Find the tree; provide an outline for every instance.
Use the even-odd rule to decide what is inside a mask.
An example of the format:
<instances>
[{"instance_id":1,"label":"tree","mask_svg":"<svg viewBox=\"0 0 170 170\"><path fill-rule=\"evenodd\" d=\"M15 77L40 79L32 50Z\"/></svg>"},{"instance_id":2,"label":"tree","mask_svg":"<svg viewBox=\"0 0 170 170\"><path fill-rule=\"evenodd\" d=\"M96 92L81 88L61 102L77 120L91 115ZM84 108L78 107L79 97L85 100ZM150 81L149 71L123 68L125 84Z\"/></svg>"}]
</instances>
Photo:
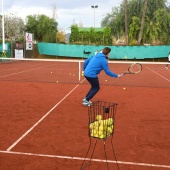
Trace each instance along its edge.
<instances>
[{"instance_id":1,"label":"tree","mask_svg":"<svg viewBox=\"0 0 170 170\"><path fill-rule=\"evenodd\" d=\"M140 44L149 42L153 44L157 41L161 44L166 44L170 43L170 36L169 38L170 30L170 7L167 2L167 0L129 0L128 3L128 9L126 9L126 0L122 0L122 2L119 7L113 8L112 9L111 13L106 14L106 17L102 19L101 25L105 27L110 27L112 31L112 35L116 38L118 39L118 38L122 37L122 39L126 36L127 39L127 30L126 25L128 25L129 33L128 32L129 40L129 44L134 44L135 46L134 42L136 42L136 44ZM126 17L127 15L125 15L128 10L128 20Z\"/></svg>"},{"instance_id":2,"label":"tree","mask_svg":"<svg viewBox=\"0 0 170 170\"><path fill-rule=\"evenodd\" d=\"M19 17L17 17L12 14L8 15L5 15L4 18L4 22L5 38L19 39L23 37L24 36L24 32L25 26L23 20ZM0 32L2 32L2 27L0 27ZM0 18L0 25L1 23L1 16Z\"/></svg>"},{"instance_id":3,"label":"tree","mask_svg":"<svg viewBox=\"0 0 170 170\"><path fill-rule=\"evenodd\" d=\"M52 43L56 42L57 27L58 23L52 18L50 18L44 15L29 15L28 17L27 15L26 31L34 34L34 38L36 41L45 42L52 42Z\"/></svg>"},{"instance_id":4,"label":"tree","mask_svg":"<svg viewBox=\"0 0 170 170\"><path fill-rule=\"evenodd\" d=\"M112 45L112 42L111 29L107 27L105 28L80 28L76 25L72 25L71 28L71 34L69 39L70 41L68 42L75 44L81 44L104 45Z\"/></svg>"},{"instance_id":5,"label":"tree","mask_svg":"<svg viewBox=\"0 0 170 170\"><path fill-rule=\"evenodd\" d=\"M138 17L134 16L133 18L132 16L132 21L130 25L129 26L129 37L131 44L136 44L137 36L138 38L138 33L140 29L140 19Z\"/></svg>"},{"instance_id":6,"label":"tree","mask_svg":"<svg viewBox=\"0 0 170 170\"><path fill-rule=\"evenodd\" d=\"M138 45L140 45L142 37L144 25L145 19L146 10L147 6L147 0L144 0L143 11L142 17L140 30L138 40Z\"/></svg>"},{"instance_id":7,"label":"tree","mask_svg":"<svg viewBox=\"0 0 170 170\"><path fill-rule=\"evenodd\" d=\"M125 27L126 41L126 45L130 44L129 43L128 29L128 0L125 0Z\"/></svg>"},{"instance_id":8,"label":"tree","mask_svg":"<svg viewBox=\"0 0 170 170\"><path fill-rule=\"evenodd\" d=\"M61 30L62 31L58 31L57 36L57 43L66 43L66 35L65 31Z\"/></svg>"}]
</instances>

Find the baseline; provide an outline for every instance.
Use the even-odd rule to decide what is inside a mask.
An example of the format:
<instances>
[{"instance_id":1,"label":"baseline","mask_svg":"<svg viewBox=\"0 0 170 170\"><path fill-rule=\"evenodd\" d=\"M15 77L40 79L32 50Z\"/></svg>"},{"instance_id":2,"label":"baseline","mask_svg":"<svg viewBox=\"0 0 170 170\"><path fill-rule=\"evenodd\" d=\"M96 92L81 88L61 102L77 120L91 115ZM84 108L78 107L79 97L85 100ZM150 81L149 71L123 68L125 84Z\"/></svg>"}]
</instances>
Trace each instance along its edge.
<instances>
[{"instance_id":1,"label":"baseline","mask_svg":"<svg viewBox=\"0 0 170 170\"><path fill-rule=\"evenodd\" d=\"M54 158L63 159L80 160L84 160L84 158L82 157L76 157L66 156L52 155L42 154L28 153L20 152L8 151L4 151L0 150L0 153L10 154L19 155L33 156L40 157ZM151 167L164 168L170 169L170 165L166 165L152 164L145 163L129 162L121 161L117 161L118 164L130 165L139 166ZM98 159L91 159L91 161L98 162L106 162L106 160ZM112 160L107 160L108 163L112 163L114 164L117 162ZM90 160L90 158L86 158L86 160Z\"/></svg>"}]
</instances>

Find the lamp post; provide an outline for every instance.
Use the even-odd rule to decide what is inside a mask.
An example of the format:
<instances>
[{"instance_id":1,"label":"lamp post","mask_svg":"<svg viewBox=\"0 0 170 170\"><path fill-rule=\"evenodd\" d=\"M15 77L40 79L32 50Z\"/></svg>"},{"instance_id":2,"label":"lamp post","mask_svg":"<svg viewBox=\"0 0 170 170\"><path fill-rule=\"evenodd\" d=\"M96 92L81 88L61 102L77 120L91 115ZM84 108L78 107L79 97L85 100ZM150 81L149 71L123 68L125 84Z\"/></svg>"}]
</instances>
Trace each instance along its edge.
<instances>
[{"instance_id":1,"label":"lamp post","mask_svg":"<svg viewBox=\"0 0 170 170\"><path fill-rule=\"evenodd\" d=\"M98 5L93 5L90 7L94 9L94 29L95 27L95 9L98 8Z\"/></svg>"},{"instance_id":2,"label":"lamp post","mask_svg":"<svg viewBox=\"0 0 170 170\"><path fill-rule=\"evenodd\" d=\"M3 39L2 44L2 52L6 51L5 50L5 41L4 28L4 13L3 4L3 0L2 1L2 41Z\"/></svg>"}]
</instances>

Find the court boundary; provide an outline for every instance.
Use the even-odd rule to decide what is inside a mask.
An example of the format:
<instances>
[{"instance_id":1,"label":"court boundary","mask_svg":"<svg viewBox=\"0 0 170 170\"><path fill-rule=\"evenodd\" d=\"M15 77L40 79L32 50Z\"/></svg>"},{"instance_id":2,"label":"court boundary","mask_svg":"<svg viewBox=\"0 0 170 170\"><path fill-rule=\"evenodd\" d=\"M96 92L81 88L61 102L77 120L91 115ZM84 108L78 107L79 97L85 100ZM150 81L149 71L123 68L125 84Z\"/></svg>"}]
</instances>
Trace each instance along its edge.
<instances>
[{"instance_id":1,"label":"court boundary","mask_svg":"<svg viewBox=\"0 0 170 170\"><path fill-rule=\"evenodd\" d=\"M64 156L56 155L41 154L29 153L23 152L7 151L0 150L0 153L8 154L19 155L33 156L38 157L56 158L60 159L64 159L79 160L83 161L85 158L81 157ZM117 164L116 163L124 165L142 166L149 167L164 168L170 169L170 165L165 165L155 164L143 163L133 162L119 161L107 160L108 163L111 163L115 164L113 163ZM97 162L104 162L105 164L106 160L98 159L91 159L92 160L90 161ZM87 162L88 160L89 162L90 158L86 158Z\"/></svg>"}]
</instances>

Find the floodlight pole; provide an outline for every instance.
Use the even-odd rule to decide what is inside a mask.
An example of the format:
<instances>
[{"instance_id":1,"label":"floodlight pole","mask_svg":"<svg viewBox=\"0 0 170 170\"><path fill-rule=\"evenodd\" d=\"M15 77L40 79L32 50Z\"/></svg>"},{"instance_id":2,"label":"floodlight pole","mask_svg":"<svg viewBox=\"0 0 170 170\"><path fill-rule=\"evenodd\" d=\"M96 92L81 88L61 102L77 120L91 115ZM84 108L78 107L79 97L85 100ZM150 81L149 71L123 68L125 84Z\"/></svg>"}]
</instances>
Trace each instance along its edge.
<instances>
[{"instance_id":1,"label":"floodlight pole","mask_svg":"<svg viewBox=\"0 0 170 170\"><path fill-rule=\"evenodd\" d=\"M93 5L90 7L94 9L94 29L95 27L95 9L98 8L98 5Z\"/></svg>"},{"instance_id":2,"label":"floodlight pole","mask_svg":"<svg viewBox=\"0 0 170 170\"><path fill-rule=\"evenodd\" d=\"M5 41L4 28L4 13L3 4L3 0L2 1L2 52L6 51L5 50Z\"/></svg>"}]
</instances>

